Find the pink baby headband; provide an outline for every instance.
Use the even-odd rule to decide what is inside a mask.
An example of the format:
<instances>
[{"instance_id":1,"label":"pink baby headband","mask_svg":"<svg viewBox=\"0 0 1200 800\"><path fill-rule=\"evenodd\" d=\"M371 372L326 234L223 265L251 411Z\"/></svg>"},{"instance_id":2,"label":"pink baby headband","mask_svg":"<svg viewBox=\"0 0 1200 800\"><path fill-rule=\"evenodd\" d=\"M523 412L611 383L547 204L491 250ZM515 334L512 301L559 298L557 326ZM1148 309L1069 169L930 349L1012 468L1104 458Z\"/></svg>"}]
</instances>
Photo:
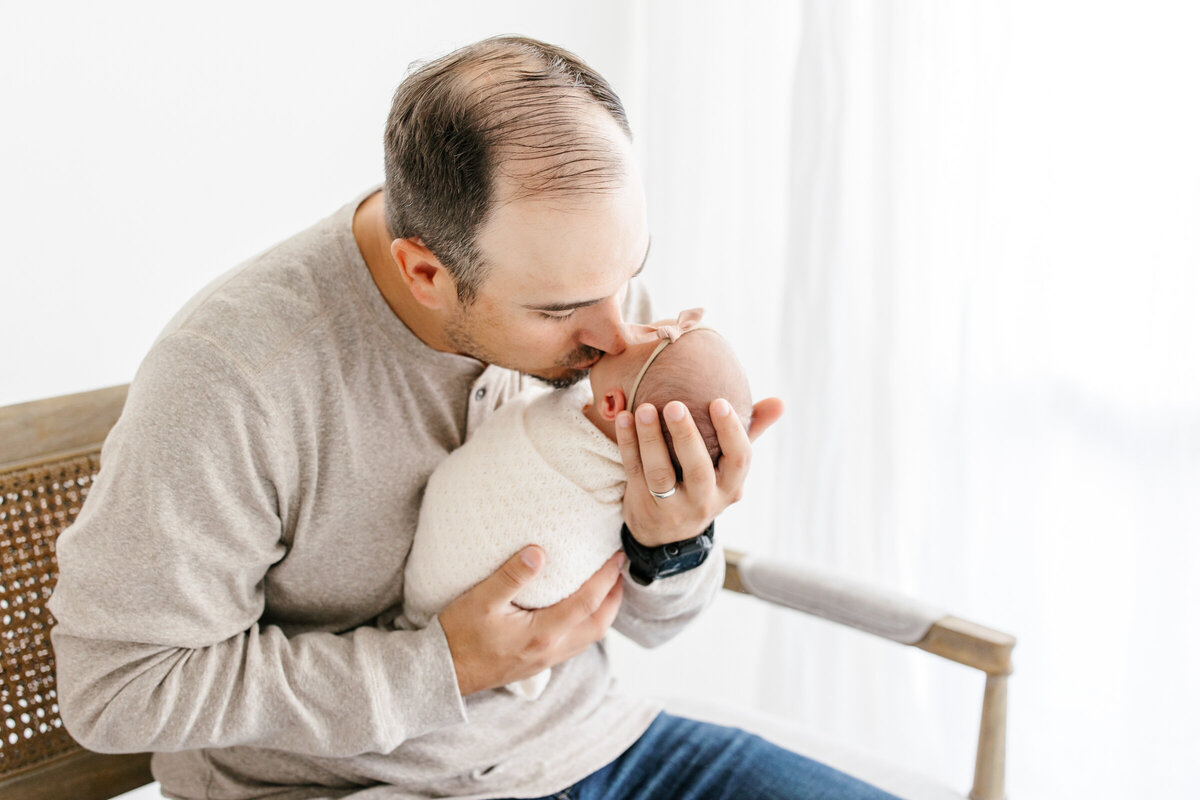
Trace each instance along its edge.
<instances>
[{"instance_id":1,"label":"pink baby headband","mask_svg":"<svg viewBox=\"0 0 1200 800\"><path fill-rule=\"evenodd\" d=\"M659 339L660 343L652 352L633 381L629 401L629 410L635 408L634 402L638 388L649 367L661 352L670 344L686 333L696 330L712 330L699 324L704 308L693 308L681 312L675 324L658 326L648 325L628 325L626 331L626 341L628 345L644 344Z\"/></svg>"}]
</instances>

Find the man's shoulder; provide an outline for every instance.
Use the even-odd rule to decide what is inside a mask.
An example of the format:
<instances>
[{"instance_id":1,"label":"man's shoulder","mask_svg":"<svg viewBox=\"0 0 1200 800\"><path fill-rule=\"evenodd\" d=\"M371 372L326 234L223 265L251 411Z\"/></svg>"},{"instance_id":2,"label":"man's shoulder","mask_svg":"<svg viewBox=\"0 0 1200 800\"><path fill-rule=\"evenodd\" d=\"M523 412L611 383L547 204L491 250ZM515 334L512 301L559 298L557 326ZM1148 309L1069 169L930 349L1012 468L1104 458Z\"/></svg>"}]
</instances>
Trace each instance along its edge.
<instances>
[{"instance_id":1,"label":"man's shoulder","mask_svg":"<svg viewBox=\"0 0 1200 800\"><path fill-rule=\"evenodd\" d=\"M210 341L214 346L233 355L252 372L259 372L289 348L297 347L305 334L320 326L323 320L335 317L343 319L356 308L355 288L344 278L352 267L348 262L345 239L349 224L343 209L237 265L205 286L175 314L155 343L178 334L188 334Z\"/></svg>"}]
</instances>

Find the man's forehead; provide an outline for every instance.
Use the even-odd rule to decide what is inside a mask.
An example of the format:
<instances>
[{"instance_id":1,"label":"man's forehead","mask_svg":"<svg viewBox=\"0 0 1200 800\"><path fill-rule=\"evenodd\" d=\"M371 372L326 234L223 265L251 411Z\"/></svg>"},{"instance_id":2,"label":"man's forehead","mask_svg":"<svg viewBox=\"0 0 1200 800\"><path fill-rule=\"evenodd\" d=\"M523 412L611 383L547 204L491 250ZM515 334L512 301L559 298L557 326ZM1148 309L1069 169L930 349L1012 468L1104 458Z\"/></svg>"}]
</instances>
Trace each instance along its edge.
<instances>
[{"instance_id":1,"label":"man's forehead","mask_svg":"<svg viewBox=\"0 0 1200 800\"><path fill-rule=\"evenodd\" d=\"M527 302L551 302L574 303L601 298L612 291L614 282L622 283L643 266L649 249L649 238L639 184L636 191L608 192L584 206L556 204L547 200L519 201L497 208L478 241L488 267L488 283L496 282L492 289L520 293Z\"/></svg>"},{"instance_id":2,"label":"man's forehead","mask_svg":"<svg viewBox=\"0 0 1200 800\"><path fill-rule=\"evenodd\" d=\"M557 312L586 307L602 302L614 293L629 279L641 274L649 257L649 238L641 259L632 271L624 264L616 265L610 270L604 270L607 280L595 282L596 289L590 289L591 283L581 280L571 280L577 276L565 274L562 279L541 285L529 285L519 302L524 308L549 312Z\"/></svg>"}]
</instances>

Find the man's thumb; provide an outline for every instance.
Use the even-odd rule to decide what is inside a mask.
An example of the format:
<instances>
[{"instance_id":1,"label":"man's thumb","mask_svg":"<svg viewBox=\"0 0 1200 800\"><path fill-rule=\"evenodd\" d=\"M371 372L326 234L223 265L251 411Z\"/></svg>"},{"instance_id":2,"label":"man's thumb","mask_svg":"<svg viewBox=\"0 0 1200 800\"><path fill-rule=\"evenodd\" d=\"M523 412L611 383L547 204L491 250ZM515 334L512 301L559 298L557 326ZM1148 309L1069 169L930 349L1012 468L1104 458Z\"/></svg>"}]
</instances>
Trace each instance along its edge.
<instances>
[{"instance_id":1,"label":"man's thumb","mask_svg":"<svg viewBox=\"0 0 1200 800\"><path fill-rule=\"evenodd\" d=\"M493 579L498 585L497 598L507 602L512 599L528 582L534 578L543 566L545 559L545 555L541 548L533 544L524 548L512 557L493 575Z\"/></svg>"}]
</instances>

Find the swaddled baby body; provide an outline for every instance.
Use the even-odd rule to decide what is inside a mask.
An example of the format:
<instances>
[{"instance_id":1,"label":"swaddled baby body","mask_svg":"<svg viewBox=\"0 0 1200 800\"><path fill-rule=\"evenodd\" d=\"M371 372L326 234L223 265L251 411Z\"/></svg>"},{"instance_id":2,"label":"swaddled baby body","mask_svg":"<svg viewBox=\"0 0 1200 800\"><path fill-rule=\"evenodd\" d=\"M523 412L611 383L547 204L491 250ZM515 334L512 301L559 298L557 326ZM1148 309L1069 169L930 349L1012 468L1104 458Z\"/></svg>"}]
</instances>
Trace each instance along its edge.
<instances>
[{"instance_id":1,"label":"swaddled baby body","mask_svg":"<svg viewBox=\"0 0 1200 800\"><path fill-rule=\"evenodd\" d=\"M648 401L660 409L672 399L688 406L715 462L720 452L707 408L713 399L724 397L747 425L752 404L745 376L726 341L710 329L698 326L698 308L655 326L628 326L628 346L622 353L604 356L591 370L588 381L565 389L529 391L505 403L473 436L435 469L425 490L415 539L405 568L403 615L409 627L423 627L447 604L497 570L513 554L530 543L540 546L547 554L541 571L513 600L525 609L548 607L574 593L621 545L622 504L626 477L616 442L615 419L619 412ZM539 696L550 679L551 669L505 687L530 700Z\"/></svg>"}]
</instances>

